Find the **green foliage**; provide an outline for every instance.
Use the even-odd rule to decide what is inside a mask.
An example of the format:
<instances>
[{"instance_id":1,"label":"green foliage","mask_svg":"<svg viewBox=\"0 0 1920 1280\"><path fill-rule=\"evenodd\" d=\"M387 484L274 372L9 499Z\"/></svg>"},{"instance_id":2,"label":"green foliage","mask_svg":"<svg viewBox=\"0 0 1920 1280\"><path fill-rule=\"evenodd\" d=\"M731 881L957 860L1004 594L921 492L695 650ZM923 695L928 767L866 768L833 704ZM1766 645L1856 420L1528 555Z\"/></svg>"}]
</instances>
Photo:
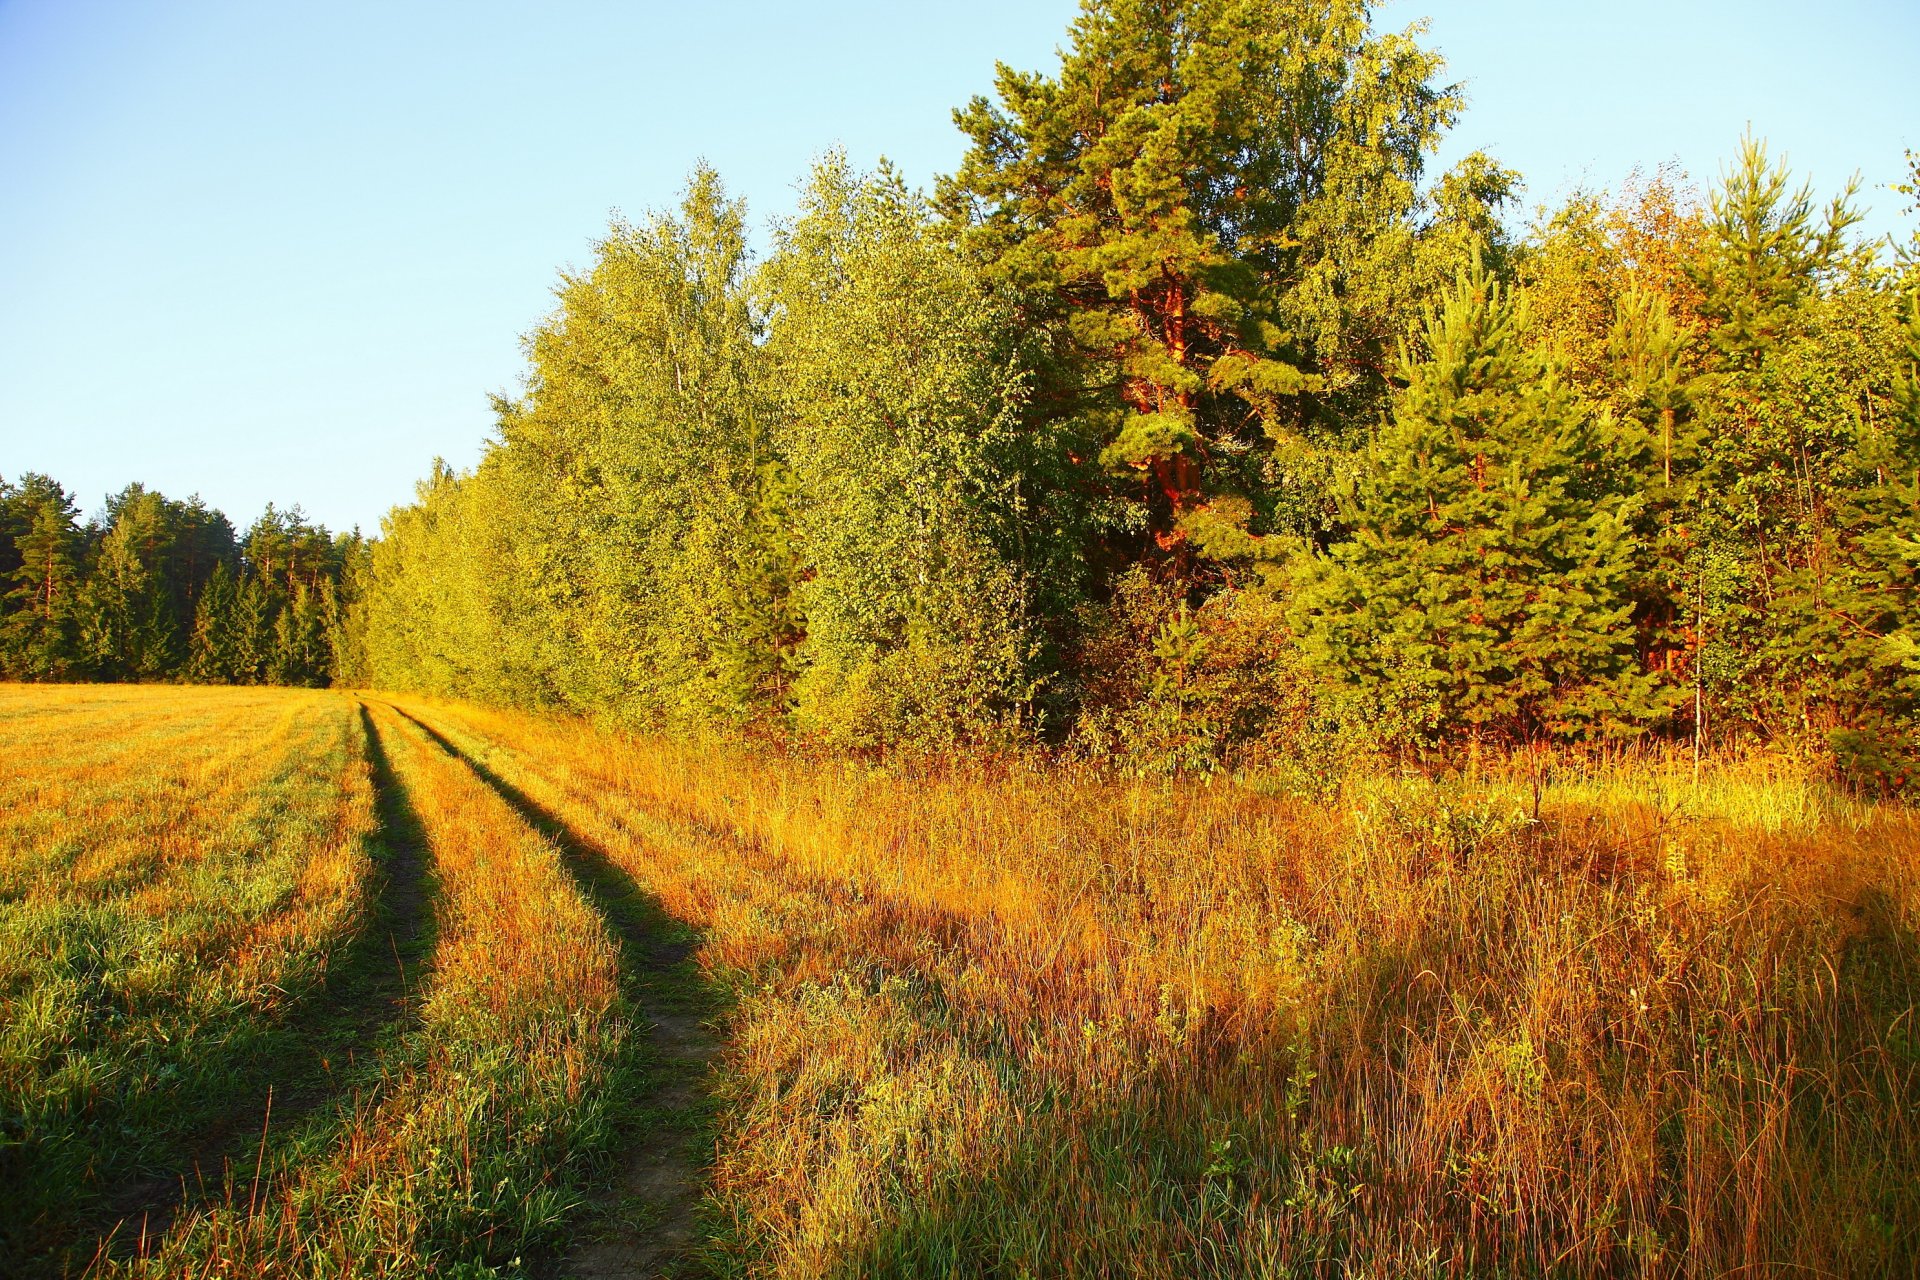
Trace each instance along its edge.
<instances>
[{"instance_id":1,"label":"green foliage","mask_svg":"<svg viewBox=\"0 0 1920 1280\"><path fill-rule=\"evenodd\" d=\"M183 680L217 683L327 684L340 662L328 629L347 625L335 584L348 560L365 552L357 533L336 539L299 513L268 510L241 541L224 515L195 498L177 502L136 483L107 500L102 517L82 527L72 500L53 480L29 473L16 487L0 483L0 563L12 588L0 608L0 675L10 679Z\"/></svg>"},{"instance_id":2,"label":"green foliage","mask_svg":"<svg viewBox=\"0 0 1920 1280\"><path fill-rule=\"evenodd\" d=\"M1897 280L1843 234L1855 219L1845 193L1817 217L1812 196L1750 140L1713 202L1706 240L1692 269L1706 331L1704 367L1692 392L1704 437L1691 504L1704 726L1722 738L1749 732L1828 743L1841 774L1865 785L1898 790L1912 779L1914 688L1903 658L1915 579L1902 542L1913 535L1912 447L1899 401L1900 365L1912 358Z\"/></svg>"},{"instance_id":3,"label":"green foliage","mask_svg":"<svg viewBox=\"0 0 1920 1280\"><path fill-rule=\"evenodd\" d=\"M29 472L17 487L0 485L0 497L6 513L6 560L11 563L11 588L4 600L4 674L13 679L59 679L73 676L80 666L76 618L80 568L81 537L74 502L56 481Z\"/></svg>"},{"instance_id":4,"label":"green foliage","mask_svg":"<svg viewBox=\"0 0 1920 1280\"><path fill-rule=\"evenodd\" d=\"M177 503L136 483L109 500L78 607L83 659L95 679L157 679L177 673L187 659L188 622L214 568L237 558L233 530L224 516L205 507L198 498Z\"/></svg>"},{"instance_id":5,"label":"green foliage","mask_svg":"<svg viewBox=\"0 0 1920 1280\"><path fill-rule=\"evenodd\" d=\"M1055 77L998 68L998 105L978 97L955 118L973 145L957 174L941 183L942 204L992 278L1016 291L1027 321L1048 331L1059 357L1039 402L1083 422L1117 495L1139 505L1124 530L1153 529L1160 548L1185 551L1202 521L1324 529L1327 507L1323 466L1267 467L1346 443L1384 401L1386 354L1430 285L1478 240L1499 238L1492 211L1509 197L1514 176L1476 154L1423 195L1423 161L1460 109L1459 91L1434 83L1443 64L1408 33L1375 33L1364 3L1087 0ZM1199 548L1246 550L1246 537ZM1119 555L1140 554L1124 535Z\"/></svg>"},{"instance_id":6,"label":"green foliage","mask_svg":"<svg viewBox=\"0 0 1920 1280\"><path fill-rule=\"evenodd\" d=\"M1859 218L1848 206L1854 187L1834 199L1819 219L1809 185L1793 189L1786 165L1770 162L1764 144L1749 136L1742 141L1741 156L1713 196L1707 249L1692 271L1703 294L1703 313L1714 322L1710 343L1726 367L1742 370L1756 369L1771 349L1792 333L1799 315L1846 251L1845 233Z\"/></svg>"},{"instance_id":7,"label":"green foliage","mask_svg":"<svg viewBox=\"0 0 1920 1280\"><path fill-rule=\"evenodd\" d=\"M1635 660L1631 588L1638 549L1632 532L1642 504L1618 426L1575 396L1551 364L1519 339L1519 304L1476 263L1430 318L1424 336L1428 356L1407 368L1408 387L1371 456L1347 516L1354 536L1303 566L1295 614L1311 656L1342 677L1423 712L1427 734L1442 740L1532 741L1540 736L1624 735L1662 717L1667 706L1655 682Z\"/></svg>"},{"instance_id":8,"label":"green foliage","mask_svg":"<svg viewBox=\"0 0 1920 1280\"><path fill-rule=\"evenodd\" d=\"M476 475L461 479L437 461L431 476L417 487L416 504L395 509L383 522L382 536L372 547L362 586L365 621L355 624L363 632L369 682L377 686L539 704L543 676L528 652L526 635L512 625L529 586L524 575L513 573L503 499L501 468L485 464Z\"/></svg>"},{"instance_id":9,"label":"green foliage","mask_svg":"<svg viewBox=\"0 0 1920 1280\"><path fill-rule=\"evenodd\" d=\"M614 222L529 336L522 393L495 399L497 435L471 473L438 464L370 543L271 508L242 535L212 510L130 485L90 523L46 476L0 484L0 678L371 684L694 730L797 733L841 748L920 751L1038 740L1158 773L1261 766L1317 787L1340 761L1562 740L1689 739L1701 750L1767 740L1819 756L1849 784L1893 794L1920 786L1920 241L1858 243L1852 186L1824 204L1751 137L1713 190L1697 196L1675 169L1633 175L1619 195L1580 191L1515 240L1501 222L1519 177L1477 152L1440 175L1426 168L1464 104L1420 26L1379 30L1367 0L1085 0L1051 74L998 68L994 90L954 114L969 149L929 202L885 165L864 174L830 153L756 263L744 206L701 166L674 211ZM1920 158L1896 191L1920 205Z\"/></svg>"},{"instance_id":10,"label":"green foliage","mask_svg":"<svg viewBox=\"0 0 1920 1280\"><path fill-rule=\"evenodd\" d=\"M412 507L395 509L374 552L366 598L369 671L376 684L539 705L555 702L619 716L698 720L739 705L742 679L743 596L725 591L737 564L763 560L750 515L771 455L751 369L761 361L744 286L744 212L703 169L690 184L680 215L613 225L586 274L563 278L558 312L527 340L532 367L524 397L498 402L499 437L476 473L460 478L438 467Z\"/></svg>"},{"instance_id":11,"label":"green foliage","mask_svg":"<svg viewBox=\"0 0 1920 1280\"><path fill-rule=\"evenodd\" d=\"M501 437L472 476L437 470L413 506L394 511L373 551L364 624L371 675L378 684L537 705L552 703L628 721L789 725L850 746L947 741L995 730L1020 712L1030 654L1021 558L1028 550L1014 423L1025 385L1007 315L941 234L924 204L888 172L862 178L835 157L817 168L802 217L780 230L774 257L749 278L741 209L709 171L695 173L679 215L614 226L589 273L563 281L560 311L528 341L533 367L526 396L500 405Z\"/></svg>"},{"instance_id":12,"label":"green foliage","mask_svg":"<svg viewBox=\"0 0 1920 1280\"><path fill-rule=\"evenodd\" d=\"M862 179L834 156L817 167L798 220L782 230L764 278L768 310L776 319L767 349L779 412L776 443L793 482L793 534L807 569L797 597L805 628L794 692L795 722L832 740L865 746L917 737L947 742L1002 722L1024 697L1024 584L1018 569L1021 478L1008 461L1024 388L1004 310L980 288L967 262L941 238L926 206L887 169Z\"/></svg>"},{"instance_id":13,"label":"green foliage","mask_svg":"<svg viewBox=\"0 0 1920 1280\"><path fill-rule=\"evenodd\" d=\"M1224 767L1255 768L1277 773L1299 789L1314 794L1376 753L1382 739L1367 722L1379 713L1308 665L1287 623L1287 601L1281 593L1260 587L1215 594L1196 610L1174 584L1156 580L1142 567L1121 577L1112 600L1093 627L1082 664L1088 689L1073 741L1082 753L1147 773L1204 775Z\"/></svg>"},{"instance_id":14,"label":"green foliage","mask_svg":"<svg viewBox=\"0 0 1920 1280\"><path fill-rule=\"evenodd\" d=\"M1671 169L1632 178L1618 198L1581 191L1515 241L1500 222L1518 177L1479 153L1436 176L1425 167L1463 105L1421 29L1377 30L1364 0L1085 0L1052 75L998 68L995 90L955 114L970 149L930 203L887 168L861 175L837 154L818 163L760 263L749 254L745 209L702 167L675 211L615 223L530 337L523 394L497 400L498 435L471 474L436 468L373 544L326 541L276 513L183 576L181 517L132 490L95 530L29 484L6 492L7 670L304 682L325 678L575 711L627 723L801 734L842 747L891 751L1039 739L1154 771L1291 768L1307 786L1343 759L1657 734L1709 747L1766 739L1809 748L1858 785L1904 791L1920 758L1913 601L1920 475L1920 285L1912 252L1854 243L1850 189L1823 207L1754 141L1702 199Z\"/></svg>"},{"instance_id":15,"label":"green foliage","mask_svg":"<svg viewBox=\"0 0 1920 1280\"><path fill-rule=\"evenodd\" d=\"M792 705L792 685L801 665L800 648L808 633L799 591L809 572L793 523L800 498L791 471L778 461L763 465L749 508L735 574L726 584L722 631L714 651L722 710L743 721L770 710L783 711Z\"/></svg>"},{"instance_id":16,"label":"green foliage","mask_svg":"<svg viewBox=\"0 0 1920 1280\"><path fill-rule=\"evenodd\" d=\"M718 585L730 578L761 467L771 459L752 369L760 359L745 291L744 208L727 197L716 175L702 169L693 177L678 219L658 215L639 227L616 223L588 275L563 282L560 314L529 341L534 368L529 395L503 415L496 475L482 480L527 513L510 552L522 570L514 575L553 618L559 635L522 636L510 647L539 667L552 663L551 684L569 700L596 711L699 720L732 699L716 655L727 634Z\"/></svg>"},{"instance_id":17,"label":"green foliage","mask_svg":"<svg viewBox=\"0 0 1920 1280\"><path fill-rule=\"evenodd\" d=\"M1920 736L1914 718L1920 710L1920 591L1920 295L1909 295L1898 338L1886 345L1899 353L1892 377L1892 414L1854 424L1848 482L1835 486L1830 507L1821 514L1805 563L1788 576L1785 595L1788 628L1767 649L1801 680L1806 714L1827 729L1841 775L1877 790L1899 793L1920 780Z\"/></svg>"}]
</instances>

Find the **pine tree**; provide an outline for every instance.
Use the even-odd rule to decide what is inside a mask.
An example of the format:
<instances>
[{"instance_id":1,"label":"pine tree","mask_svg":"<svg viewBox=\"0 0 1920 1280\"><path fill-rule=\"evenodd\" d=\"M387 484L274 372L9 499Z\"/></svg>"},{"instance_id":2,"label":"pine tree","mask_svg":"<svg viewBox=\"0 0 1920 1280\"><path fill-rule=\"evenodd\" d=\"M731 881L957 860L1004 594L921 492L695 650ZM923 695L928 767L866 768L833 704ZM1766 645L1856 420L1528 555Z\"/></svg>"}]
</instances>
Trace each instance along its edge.
<instances>
[{"instance_id":1,"label":"pine tree","mask_svg":"<svg viewBox=\"0 0 1920 1280\"><path fill-rule=\"evenodd\" d=\"M1805 304L1815 296L1822 277L1835 268L1846 248L1846 231L1860 220L1850 204L1854 186L1830 202L1822 218L1816 216L1814 198L1808 184L1793 190L1787 166L1770 161L1765 144L1750 135L1742 140L1741 155L1712 197L1708 250L1693 267L1694 278L1703 295L1703 311L1713 323L1711 342L1726 370L1751 371L1791 332Z\"/></svg>"},{"instance_id":2,"label":"pine tree","mask_svg":"<svg viewBox=\"0 0 1920 1280\"><path fill-rule=\"evenodd\" d=\"M20 679L67 679L79 674L81 666L75 615L80 577L81 536L74 501L59 484L46 477L28 473L12 499L20 528L13 541L19 564L14 571L0 650L8 676Z\"/></svg>"},{"instance_id":3,"label":"pine tree","mask_svg":"<svg viewBox=\"0 0 1920 1280\"><path fill-rule=\"evenodd\" d=\"M1314 443L1381 403L1390 343L1421 290L1431 259L1421 245L1498 234L1489 210L1507 197L1513 177L1476 155L1440 185L1432 206L1418 196L1423 160L1459 107L1458 91L1433 83L1442 63L1407 34L1376 35L1362 0L1086 0L1056 78L998 68L999 107L980 97L955 117L973 147L940 196L995 279L1020 292L1031 324L1054 335L1061 354L1037 404L1081 423L1076 451L1097 458L1117 477L1139 477L1141 511L1164 549L1199 543L1216 554L1253 553L1248 521L1283 522L1275 507L1314 505L1284 491L1288 478L1311 474ZM1278 493L1261 464L1277 450L1286 460Z\"/></svg>"},{"instance_id":4,"label":"pine tree","mask_svg":"<svg viewBox=\"0 0 1920 1280\"><path fill-rule=\"evenodd\" d=\"M1293 616L1313 657L1331 672L1415 713L1416 727L1437 738L1504 741L1627 733L1661 718L1671 701L1636 662L1631 591L1638 548L1633 530L1643 499L1632 493L1631 466L1612 423L1573 396L1548 363L1518 340L1517 303L1476 263L1431 318L1424 334L1428 357L1406 369L1408 385L1372 453L1347 516L1354 537L1306 565Z\"/></svg>"}]
</instances>

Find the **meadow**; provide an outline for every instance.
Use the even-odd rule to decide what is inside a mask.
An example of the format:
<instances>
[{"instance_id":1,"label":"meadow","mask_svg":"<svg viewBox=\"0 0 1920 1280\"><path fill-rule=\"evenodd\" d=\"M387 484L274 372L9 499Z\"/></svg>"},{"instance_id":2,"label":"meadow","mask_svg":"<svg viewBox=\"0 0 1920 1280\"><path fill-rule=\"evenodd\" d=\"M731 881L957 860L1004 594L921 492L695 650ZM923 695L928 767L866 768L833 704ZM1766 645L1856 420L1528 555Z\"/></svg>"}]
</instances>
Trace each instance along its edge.
<instances>
[{"instance_id":1,"label":"meadow","mask_svg":"<svg viewBox=\"0 0 1920 1280\"><path fill-rule=\"evenodd\" d=\"M133 1276L1539 1276L1912 1275L1920 1262L1920 826L1910 809L1855 801L1809 781L1786 761L1553 760L1551 768L1294 784L1260 775L1176 783L1033 759L933 766L614 734L580 722L411 697L294 690L0 685L0 1238L9 1274Z\"/></svg>"}]
</instances>

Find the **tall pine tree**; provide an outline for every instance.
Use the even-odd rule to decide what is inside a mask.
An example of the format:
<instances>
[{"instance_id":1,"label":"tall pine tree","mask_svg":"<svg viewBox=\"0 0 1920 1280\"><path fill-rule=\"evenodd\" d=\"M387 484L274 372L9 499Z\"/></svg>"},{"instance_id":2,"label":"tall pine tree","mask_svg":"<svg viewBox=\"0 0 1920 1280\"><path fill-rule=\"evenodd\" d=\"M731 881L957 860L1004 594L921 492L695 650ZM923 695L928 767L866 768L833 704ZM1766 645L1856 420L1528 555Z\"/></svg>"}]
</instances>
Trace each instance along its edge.
<instances>
[{"instance_id":1,"label":"tall pine tree","mask_svg":"<svg viewBox=\"0 0 1920 1280\"><path fill-rule=\"evenodd\" d=\"M1326 471L1315 450L1368 419L1382 402L1392 343L1433 275L1433 264L1496 232L1489 210L1508 195L1512 176L1474 155L1424 203L1418 189L1425 158L1460 107L1457 90L1435 83L1442 62L1407 34L1376 34L1362 0L1086 0L1056 77L998 69L999 106L979 97L955 118L973 144L959 171L941 185L942 202L994 279L1017 291L1031 326L1052 338L1055 356L1035 402L1041 412L1079 424L1063 443L1075 457L1102 463L1132 507L1123 525L1148 529L1169 552L1198 544L1215 557L1257 552L1247 535L1259 527L1317 526L1325 512L1312 478Z\"/></svg>"}]
</instances>

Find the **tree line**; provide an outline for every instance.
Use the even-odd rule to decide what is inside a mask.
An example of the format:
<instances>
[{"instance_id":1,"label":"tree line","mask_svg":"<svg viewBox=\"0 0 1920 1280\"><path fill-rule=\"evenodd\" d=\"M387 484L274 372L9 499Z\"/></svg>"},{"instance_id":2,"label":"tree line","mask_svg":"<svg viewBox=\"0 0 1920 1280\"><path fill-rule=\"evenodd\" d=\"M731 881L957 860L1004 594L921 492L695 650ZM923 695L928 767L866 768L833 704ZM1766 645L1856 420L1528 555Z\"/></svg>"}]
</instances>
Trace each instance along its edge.
<instances>
[{"instance_id":1,"label":"tree line","mask_svg":"<svg viewBox=\"0 0 1920 1280\"><path fill-rule=\"evenodd\" d=\"M999 69L995 91L955 113L971 148L930 196L829 155L761 262L749 259L745 211L710 170L696 172L678 211L614 226L531 337L524 393L497 401L498 434L472 473L436 469L373 547L366 632L372 676L384 684L644 721L769 726L855 747L1037 737L1179 770L1261 757L1332 762L1359 748L1442 753L1552 741L1793 742L1870 785L1905 786L1916 754L1920 283L1913 253L1859 237L1852 188L1822 203L1751 139L1705 197L1668 170L1572 199L1510 232L1519 176L1478 153L1437 175L1425 167L1462 104L1418 30L1377 30L1364 3L1088 0L1053 75Z\"/></svg>"},{"instance_id":2,"label":"tree line","mask_svg":"<svg viewBox=\"0 0 1920 1280\"><path fill-rule=\"evenodd\" d=\"M337 536L308 521L297 507L283 513L271 506L240 536L225 515L194 497L177 502L136 483L108 498L101 515L82 523L74 497L51 477L27 472L11 483L0 477L0 676L14 680L183 680L203 683L318 685L364 682L363 646L354 630L362 616L350 609L352 582L365 564L368 548L357 532Z\"/></svg>"},{"instance_id":3,"label":"tree line","mask_svg":"<svg viewBox=\"0 0 1920 1280\"><path fill-rule=\"evenodd\" d=\"M1814 753L1862 785L1898 791L1914 779L1920 651L1914 608L1920 537L1920 248L1862 237L1852 187L1823 202L1751 138L1708 192L1668 169L1519 218L1520 176L1479 152L1436 174L1428 165L1464 103L1420 29L1380 30L1362 0L1086 0L1051 75L999 67L993 91L954 113L968 150L931 193L829 153L756 258L744 207L711 169L696 170L677 209L614 224L529 338L522 391L495 399L496 433L471 472L437 465L317 607L340 638L333 670L389 687L569 710L629 723L788 733L855 750L1033 741L1177 772L1259 761L1315 770L1386 751L1441 757L1548 742L1782 743Z\"/></svg>"}]
</instances>

